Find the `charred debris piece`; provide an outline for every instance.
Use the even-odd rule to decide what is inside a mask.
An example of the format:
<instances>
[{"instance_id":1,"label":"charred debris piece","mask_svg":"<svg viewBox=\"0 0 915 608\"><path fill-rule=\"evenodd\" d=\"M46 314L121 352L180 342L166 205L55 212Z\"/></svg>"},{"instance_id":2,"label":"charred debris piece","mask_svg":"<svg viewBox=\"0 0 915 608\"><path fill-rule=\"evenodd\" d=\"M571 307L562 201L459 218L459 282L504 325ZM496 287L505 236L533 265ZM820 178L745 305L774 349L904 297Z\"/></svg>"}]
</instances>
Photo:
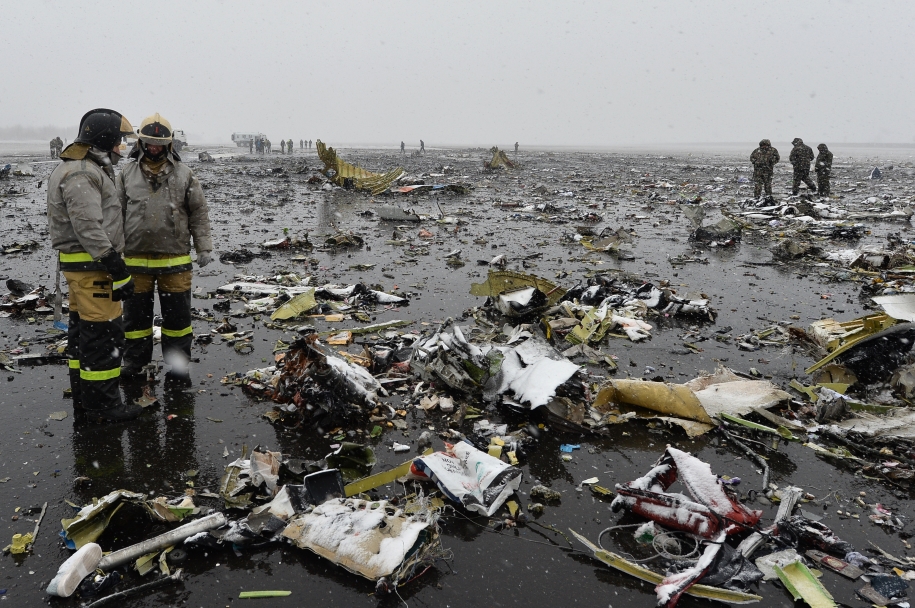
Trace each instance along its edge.
<instances>
[{"instance_id":1,"label":"charred debris piece","mask_svg":"<svg viewBox=\"0 0 915 608\"><path fill-rule=\"evenodd\" d=\"M48 315L53 314L52 298L53 294L42 286L36 286L17 279L9 279L5 282L9 292L0 296L0 318L19 317L26 315ZM68 300L63 300L62 306L65 311L69 309Z\"/></svg>"},{"instance_id":2,"label":"charred debris piece","mask_svg":"<svg viewBox=\"0 0 915 608\"><path fill-rule=\"evenodd\" d=\"M661 288L631 275L610 276L598 275L567 290L545 279L513 271L491 271L486 282L471 285L470 294L488 298L482 308L491 308L508 317L519 318L541 315L548 337L558 336L573 344L598 343L611 331L623 332L630 340L636 341L648 338L653 327L647 322L650 318L665 316L682 316L714 322L716 314L707 297L679 296L671 288Z\"/></svg>"},{"instance_id":3,"label":"charred debris piece","mask_svg":"<svg viewBox=\"0 0 915 608\"><path fill-rule=\"evenodd\" d=\"M578 431L606 426L602 415L592 410L588 404L588 388L579 366L562 356L541 335L531 334L516 346L490 343L474 344L466 338L462 329L449 320L430 338L415 342L410 367L423 380L440 382L461 393L492 402L499 402L512 409L527 411L541 408L552 421Z\"/></svg>"},{"instance_id":4,"label":"charred debris piece","mask_svg":"<svg viewBox=\"0 0 915 608\"><path fill-rule=\"evenodd\" d=\"M328 284L321 286L312 286L310 277L301 278L295 273L270 277L251 275L236 275L236 281L218 287L215 296L244 302L243 312L251 314L272 313L272 320L292 320L305 315L320 315L337 314L355 317L364 322L370 319L364 312L379 306L404 306L409 304L409 299L405 296L387 293L360 283L349 285ZM230 303L221 306L226 312Z\"/></svg>"},{"instance_id":5,"label":"charred debris piece","mask_svg":"<svg viewBox=\"0 0 915 608\"><path fill-rule=\"evenodd\" d=\"M365 415L377 406L378 393L385 390L365 366L350 362L340 354L319 341L315 333L292 343L278 365L250 371L243 376L228 376L223 382L239 384L252 394L273 400L281 404L279 417L294 417L295 423L286 421L290 426L305 423L335 425Z\"/></svg>"}]
</instances>

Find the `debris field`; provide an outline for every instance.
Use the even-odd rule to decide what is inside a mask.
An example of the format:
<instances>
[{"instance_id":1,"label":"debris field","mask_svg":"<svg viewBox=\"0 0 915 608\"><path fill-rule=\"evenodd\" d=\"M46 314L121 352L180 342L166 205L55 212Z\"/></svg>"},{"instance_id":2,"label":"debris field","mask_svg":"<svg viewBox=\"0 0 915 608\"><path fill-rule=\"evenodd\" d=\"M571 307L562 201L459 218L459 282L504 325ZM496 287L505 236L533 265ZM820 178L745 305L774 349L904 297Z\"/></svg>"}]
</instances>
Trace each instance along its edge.
<instances>
[{"instance_id":1,"label":"debris field","mask_svg":"<svg viewBox=\"0 0 915 608\"><path fill-rule=\"evenodd\" d=\"M271 605L447 605L541 603L544 596L585 604L618 606L735 604L835 606L906 605L914 574L912 489L915 482L915 255L915 166L901 149L868 158L867 150L835 148L831 198L790 195L790 166L776 165L774 201L754 201L749 151L655 153L436 149L407 157L394 150L336 148L317 140L316 148L289 155L248 156L229 149L194 147L185 155L206 190L219 262L194 272L192 384L169 383L164 364L149 367L147 381L123 385L124 396L147 407L137 423L104 427L75 425L66 387L65 331L55 324L55 265L46 230L46 181L55 163L21 154L0 160L16 169L0 175L0 367L0 522L7 546L0 567L0 602L84 607L116 593L134 593L131 605L229 605L238 597L271 597Z\"/></svg>"}]
</instances>

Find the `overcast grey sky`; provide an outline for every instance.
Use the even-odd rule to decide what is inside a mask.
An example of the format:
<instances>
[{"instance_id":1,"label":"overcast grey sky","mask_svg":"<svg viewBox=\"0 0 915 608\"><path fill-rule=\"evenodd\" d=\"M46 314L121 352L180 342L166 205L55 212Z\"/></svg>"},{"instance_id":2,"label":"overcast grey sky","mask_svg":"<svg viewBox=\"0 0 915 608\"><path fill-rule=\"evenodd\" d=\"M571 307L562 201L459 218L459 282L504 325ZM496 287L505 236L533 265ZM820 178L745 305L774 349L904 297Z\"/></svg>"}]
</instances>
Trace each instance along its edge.
<instances>
[{"instance_id":1,"label":"overcast grey sky","mask_svg":"<svg viewBox=\"0 0 915 608\"><path fill-rule=\"evenodd\" d=\"M331 144L417 144L421 137L429 145L563 145L604 146L663 143L785 141L799 135L809 142L915 143L915 126L910 108L915 86L910 66L915 28L915 3L847 1L585 1L412 2L334 1L51 2L3 0L0 21L0 126L77 125L80 115L94 107L110 107L125 114L135 124L156 110L201 143L227 141L233 131L263 130L270 138L319 138Z\"/></svg>"}]
</instances>

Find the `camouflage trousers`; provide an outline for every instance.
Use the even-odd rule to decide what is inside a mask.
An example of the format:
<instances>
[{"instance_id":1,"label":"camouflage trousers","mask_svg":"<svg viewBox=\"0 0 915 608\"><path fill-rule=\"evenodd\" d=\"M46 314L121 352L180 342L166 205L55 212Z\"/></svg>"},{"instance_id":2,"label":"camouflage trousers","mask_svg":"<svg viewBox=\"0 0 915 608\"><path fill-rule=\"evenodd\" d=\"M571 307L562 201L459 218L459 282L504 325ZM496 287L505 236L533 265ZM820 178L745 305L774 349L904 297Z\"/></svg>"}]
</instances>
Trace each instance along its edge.
<instances>
[{"instance_id":1,"label":"camouflage trousers","mask_svg":"<svg viewBox=\"0 0 915 608\"><path fill-rule=\"evenodd\" d=\"M799 192L799 186L802 181L806 184L808 188L812 193L816 193L817 189L810 177L809 172L809 168L805 169L795 169L793 175L792 190L792 194L797 195Z\"/></svg>"},{"instance_id":2,"label":"camouflage trousers","mask_svg":"<svg viewBox=\"0 0 915 608\"><path fill-rule=\"evenodd\" d=\"M830 176L829 172L825 171L823 172L817 172L817 184L820 195L824 197L829 196L830 192Z\"/></svg>"},{"instance_id":3,"label":"camouflage trousers","mask_svg":"<svg viewBox=\"0 0 915 608\"><path fill-rule=\"evenodd\" d=\"M753 176L754 182L754 197L759 198L764 188L767 197L772 195L772 172L765 172L755 171Z\"/></svg>"}]
</instances>

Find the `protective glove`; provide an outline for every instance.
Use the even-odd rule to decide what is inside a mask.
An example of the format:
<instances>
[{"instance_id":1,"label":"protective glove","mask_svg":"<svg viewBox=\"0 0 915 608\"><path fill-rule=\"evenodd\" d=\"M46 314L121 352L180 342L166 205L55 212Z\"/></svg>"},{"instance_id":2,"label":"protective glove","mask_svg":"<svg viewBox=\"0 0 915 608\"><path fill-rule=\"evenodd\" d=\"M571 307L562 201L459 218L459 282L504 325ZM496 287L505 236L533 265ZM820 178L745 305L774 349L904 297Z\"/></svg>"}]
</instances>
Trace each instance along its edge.
<instances>
[{"instance_id":1,"label":"protective glove","mask_svg":"<svg viewBox=\"0 0 915 608\"><path fill-rule=\"evenodd\" d=\"M197 263L200 268L205 267L213 261L212 251L202 251L198 252L197 259Z\"/></svg>"},{"instance_id":2,"label":"protective glove","mask_svg":"<svg viewBox=\"0 0 915 608\"><path fill-rule=\"evenodd\" d=\"M121 282L113 281L112 286L113 289L112 294L112 301L116 302L129 299L135 294L135 283L132 277L129 275L125 282Z\"/></svg>"},{"instance_id":3,"label":"protective glove","mask_svg":"<svg viewBox=\"0 0 915 608\"><path fill-rule=\"evenodd\" d=\"M112 301L119 301L128 299L134 295L135 289L135 283L119 253L112 249L98 260L104 266L112 278Z\"/></svg>"}]
</instances>

